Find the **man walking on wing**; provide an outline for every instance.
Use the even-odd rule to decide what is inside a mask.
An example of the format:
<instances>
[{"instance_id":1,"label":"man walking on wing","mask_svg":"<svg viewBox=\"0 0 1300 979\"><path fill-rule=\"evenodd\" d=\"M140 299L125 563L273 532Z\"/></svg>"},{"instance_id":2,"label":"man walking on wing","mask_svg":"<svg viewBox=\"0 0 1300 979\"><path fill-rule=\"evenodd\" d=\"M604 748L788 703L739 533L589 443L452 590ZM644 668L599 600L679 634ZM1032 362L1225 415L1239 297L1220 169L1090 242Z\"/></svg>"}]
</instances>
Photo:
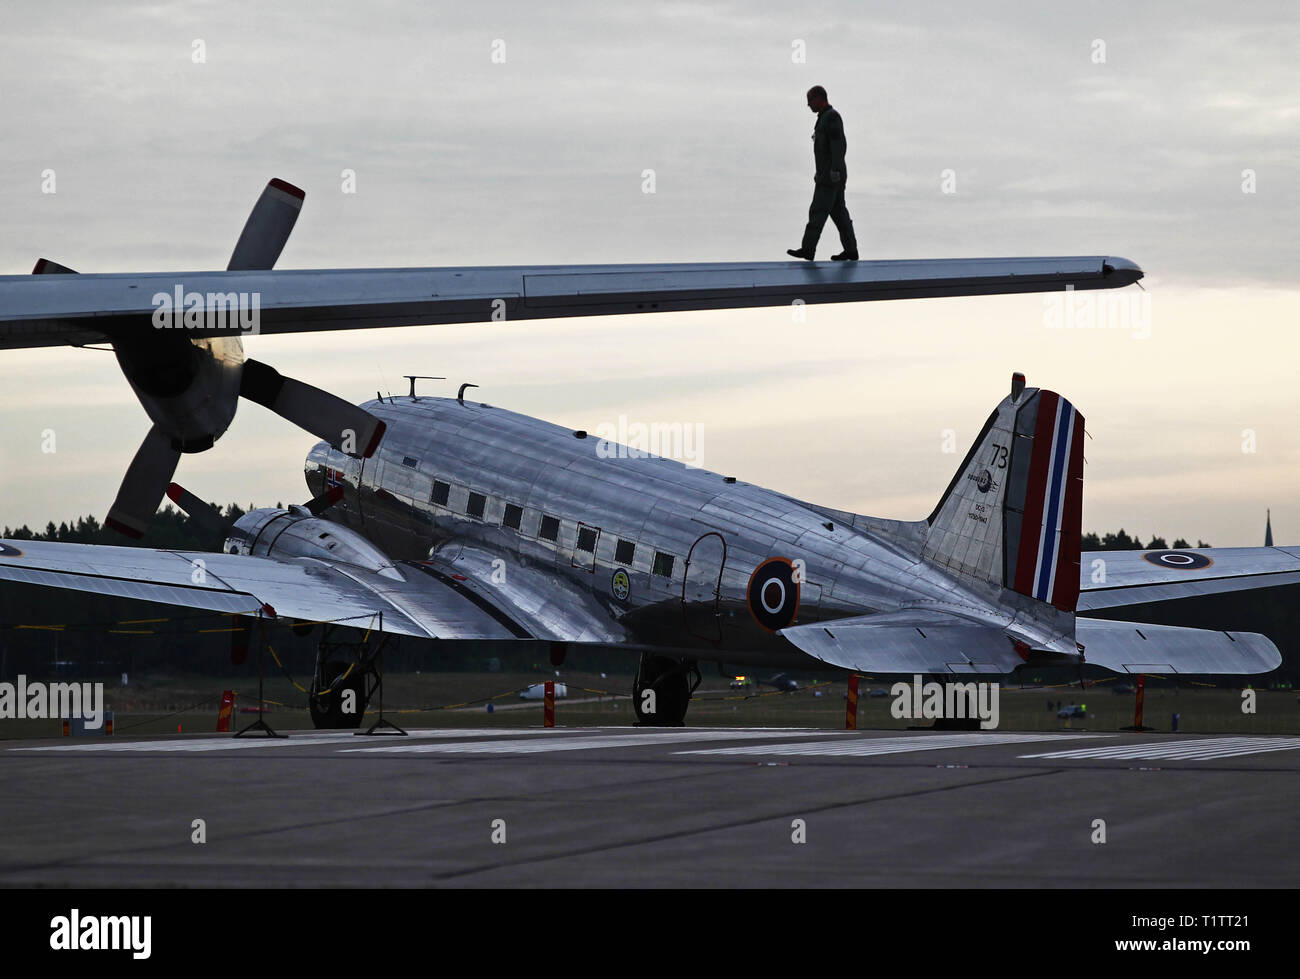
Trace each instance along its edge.
<instances>
[{"instance_id":1,"label":"man walking on wing","mask_svg":"<svg viewBox=\"0 0 1300 979\"><path fill-rule=\"evenodd\" d=\"M832 256L833 261L858 260L857 244L850 216L845 205L846 172L845 167L846 142L842 120L838 112L829 104L825 89L818 84L807 92L807 105L818 117L813 134L815 166L815 189L801 248L786 250L789 255L811 261L827 217L833 221L840 235L843 252Z\"/></svg>"}]
</instances>

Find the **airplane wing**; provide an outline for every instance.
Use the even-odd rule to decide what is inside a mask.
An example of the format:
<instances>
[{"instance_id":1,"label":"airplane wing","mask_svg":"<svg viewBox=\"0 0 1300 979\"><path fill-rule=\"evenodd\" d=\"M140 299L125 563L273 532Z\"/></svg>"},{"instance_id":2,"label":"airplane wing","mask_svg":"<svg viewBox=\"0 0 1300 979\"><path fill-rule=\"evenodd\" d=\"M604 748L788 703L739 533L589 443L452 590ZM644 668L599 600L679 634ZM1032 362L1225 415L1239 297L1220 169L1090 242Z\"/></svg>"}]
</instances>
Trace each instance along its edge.
<instances>
[{"instance_id":1,"label":"airplane wing","mask_svg":"<svg viewBox=\"0 0 1300 979\"><path fill-rule=\"evenodd\" d=\"M244 333L278 333L691 310L939 297L1116 288L1137 282L1144 274L1135 263L1119 257L1087 256L834 262L768 262L324 270L252 270L151 273L0 275L0 349L97 343L154 330L155 297L198 294L207 313L230 307L229 295L245 295L257 313L256 325ZM192 338L232 332L215 326L184 328Z\"/></svg>"},{"instance_id":2,"label":"airplane wing","mask_svg":"<svg viewBox=\"0 0 1300 979\"><path fill-rule=\"evenodd\" d=\"M1026 662L1016 650L1017 642L1030 638L1010 614L1003 623L970 619L947 611L928 609L906 609L899 611L788 627L779 633L804 652L832 666L868 673L901 674L1009 674ZM1230 632L1081 618L1076 619L1074 640L1082 650L1082 662L1123 673L1252 674L1269 672L1281 664L1281 654L1270 640L1256 633ZM1057 657L1056 664L1071 661Z\"/></svg>"},{"instance_id":3,"label":"airplane wing","mask_svg":"<svg viewBox=\"0 0 1300 979\"><path fill-rule=\"evenodd\" d=\"M1081 591L1077 607L1079 612L1218 593L1268 588L1300 582L1300 547L1219 548L1140 551L1092 551L1083 553L1081 563Z\"/></svg>"},{"instance_id":4,"label":"airplane wing","mask_svg":"<svg viewBox=\"0 0 1300 979\"><path fill-rule=\"evenodd\" d=\"M380 573L306 558L283 559L229 554L36 541L0 540L0 579L194 608L256 616L261 610L278 618L310 622L324 622L424 638L463 639L564 638L578 630L570 625L568 634L554 635L536 627L534 609L512 607L508 600L489 601L462 586L463 575L403 564ZM549 622L564 624L564 617L548 609Z\"/></svg>"}]
</instances>

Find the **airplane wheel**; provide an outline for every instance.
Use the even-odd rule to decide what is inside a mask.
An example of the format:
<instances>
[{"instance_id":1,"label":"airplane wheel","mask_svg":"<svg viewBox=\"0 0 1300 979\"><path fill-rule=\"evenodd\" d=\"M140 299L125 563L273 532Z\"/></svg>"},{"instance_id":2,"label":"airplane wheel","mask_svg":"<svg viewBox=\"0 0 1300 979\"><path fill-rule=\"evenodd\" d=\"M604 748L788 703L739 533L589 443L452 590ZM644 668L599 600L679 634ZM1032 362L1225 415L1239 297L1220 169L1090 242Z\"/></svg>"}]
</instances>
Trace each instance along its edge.
<instances>
[{"instance_id":1,"label":"airplane wheel","mask_svg":"<svg viewBox=\"0 0 1300 979\"><path fill-rule=\"evenodd\" d=\"M350 664L334 661L325 664L322 671L323 676L313 684L312 692L309 696L309 710L315 729L346 729L359 727L366 707L365 686L365 673L356 667L342 681L338 680L348 669ZM350 703L354 708L352 712L345 712L344 707ZM317 693L317 689L328 692Z\"/></svg>"},{"instance_id":2,"label":"airplane wheel","mask_svg":"<svg viewBox=\"0 0 1300 979\"><path fill-rule=\"evenodd\" d=\"M682 726L693 691L700 681L700 674L695 665L667 657L646 655L642 657L640 668L633 686L633 702L638 726ZM645 696L646 690L653 691L653 699ZM653 704L653 711L642 709Z\"/></svg>"}]
</instances>

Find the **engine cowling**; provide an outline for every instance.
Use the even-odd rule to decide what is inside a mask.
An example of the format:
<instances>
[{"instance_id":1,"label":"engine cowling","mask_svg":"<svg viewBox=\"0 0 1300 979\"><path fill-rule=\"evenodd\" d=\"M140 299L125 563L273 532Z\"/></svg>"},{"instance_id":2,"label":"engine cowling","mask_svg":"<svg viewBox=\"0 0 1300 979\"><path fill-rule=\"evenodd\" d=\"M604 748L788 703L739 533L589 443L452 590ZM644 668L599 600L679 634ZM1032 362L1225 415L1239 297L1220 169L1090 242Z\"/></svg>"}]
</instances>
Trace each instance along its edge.
<instances>
[{"instance_id":1,"label":"engine cowling","mask_svg":"<svg viewBox=\"0 0 1300 979\"><path fill-rule=\"evenodd\" d=\"M330 564L342 564L397 580L406 580L393 560L359 534L330 520L314 516L304 507L292 505L289 509L261 508L244 515L232 527L222 548L230 554L314 559Z\"/></svg>"},{"instance_id":2,"label":"engine cowling","mask_svg":"<svg viewBox=\"0 0 1300 979\"><path fill-rule=\"evenodd\" d=\"M170 331L162 331L157 335L115 341L114 347L121 369L150 418L180 452L204 452L227 430L235 414L240 394L244 359L242 345L237 336L192 340Z\"/></svg>"}]
</instances>

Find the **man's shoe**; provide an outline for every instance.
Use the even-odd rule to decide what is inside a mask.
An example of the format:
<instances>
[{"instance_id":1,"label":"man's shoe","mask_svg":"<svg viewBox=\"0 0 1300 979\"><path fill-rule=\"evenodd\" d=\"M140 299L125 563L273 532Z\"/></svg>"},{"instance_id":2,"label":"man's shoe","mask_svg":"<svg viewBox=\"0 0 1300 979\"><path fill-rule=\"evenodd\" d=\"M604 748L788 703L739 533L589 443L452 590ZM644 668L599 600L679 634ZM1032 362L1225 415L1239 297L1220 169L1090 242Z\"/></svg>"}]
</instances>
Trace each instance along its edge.
<instances>
[{"instance_id":1,"label":"man's shoe","mask_svg":"<svg viewBox=\"0 0 1300 979\"><path fill-rule=\"evenodd\" d=\"M787 249L787 254L793 257L810 261L814 260L813 254L807 252L802 248L798 249Z\"/></svg>"},{"instance_id":2,"label":"man's shoe","mask_svg":"<svg viewBox=\"0 0 1300 979\"><path fill-rule=\"evenodd\" d=\"M856 251L852 252L846 251L839 254L830 256L832 261L858 261L859 257Z\"/></svg>"}]
</instances>

